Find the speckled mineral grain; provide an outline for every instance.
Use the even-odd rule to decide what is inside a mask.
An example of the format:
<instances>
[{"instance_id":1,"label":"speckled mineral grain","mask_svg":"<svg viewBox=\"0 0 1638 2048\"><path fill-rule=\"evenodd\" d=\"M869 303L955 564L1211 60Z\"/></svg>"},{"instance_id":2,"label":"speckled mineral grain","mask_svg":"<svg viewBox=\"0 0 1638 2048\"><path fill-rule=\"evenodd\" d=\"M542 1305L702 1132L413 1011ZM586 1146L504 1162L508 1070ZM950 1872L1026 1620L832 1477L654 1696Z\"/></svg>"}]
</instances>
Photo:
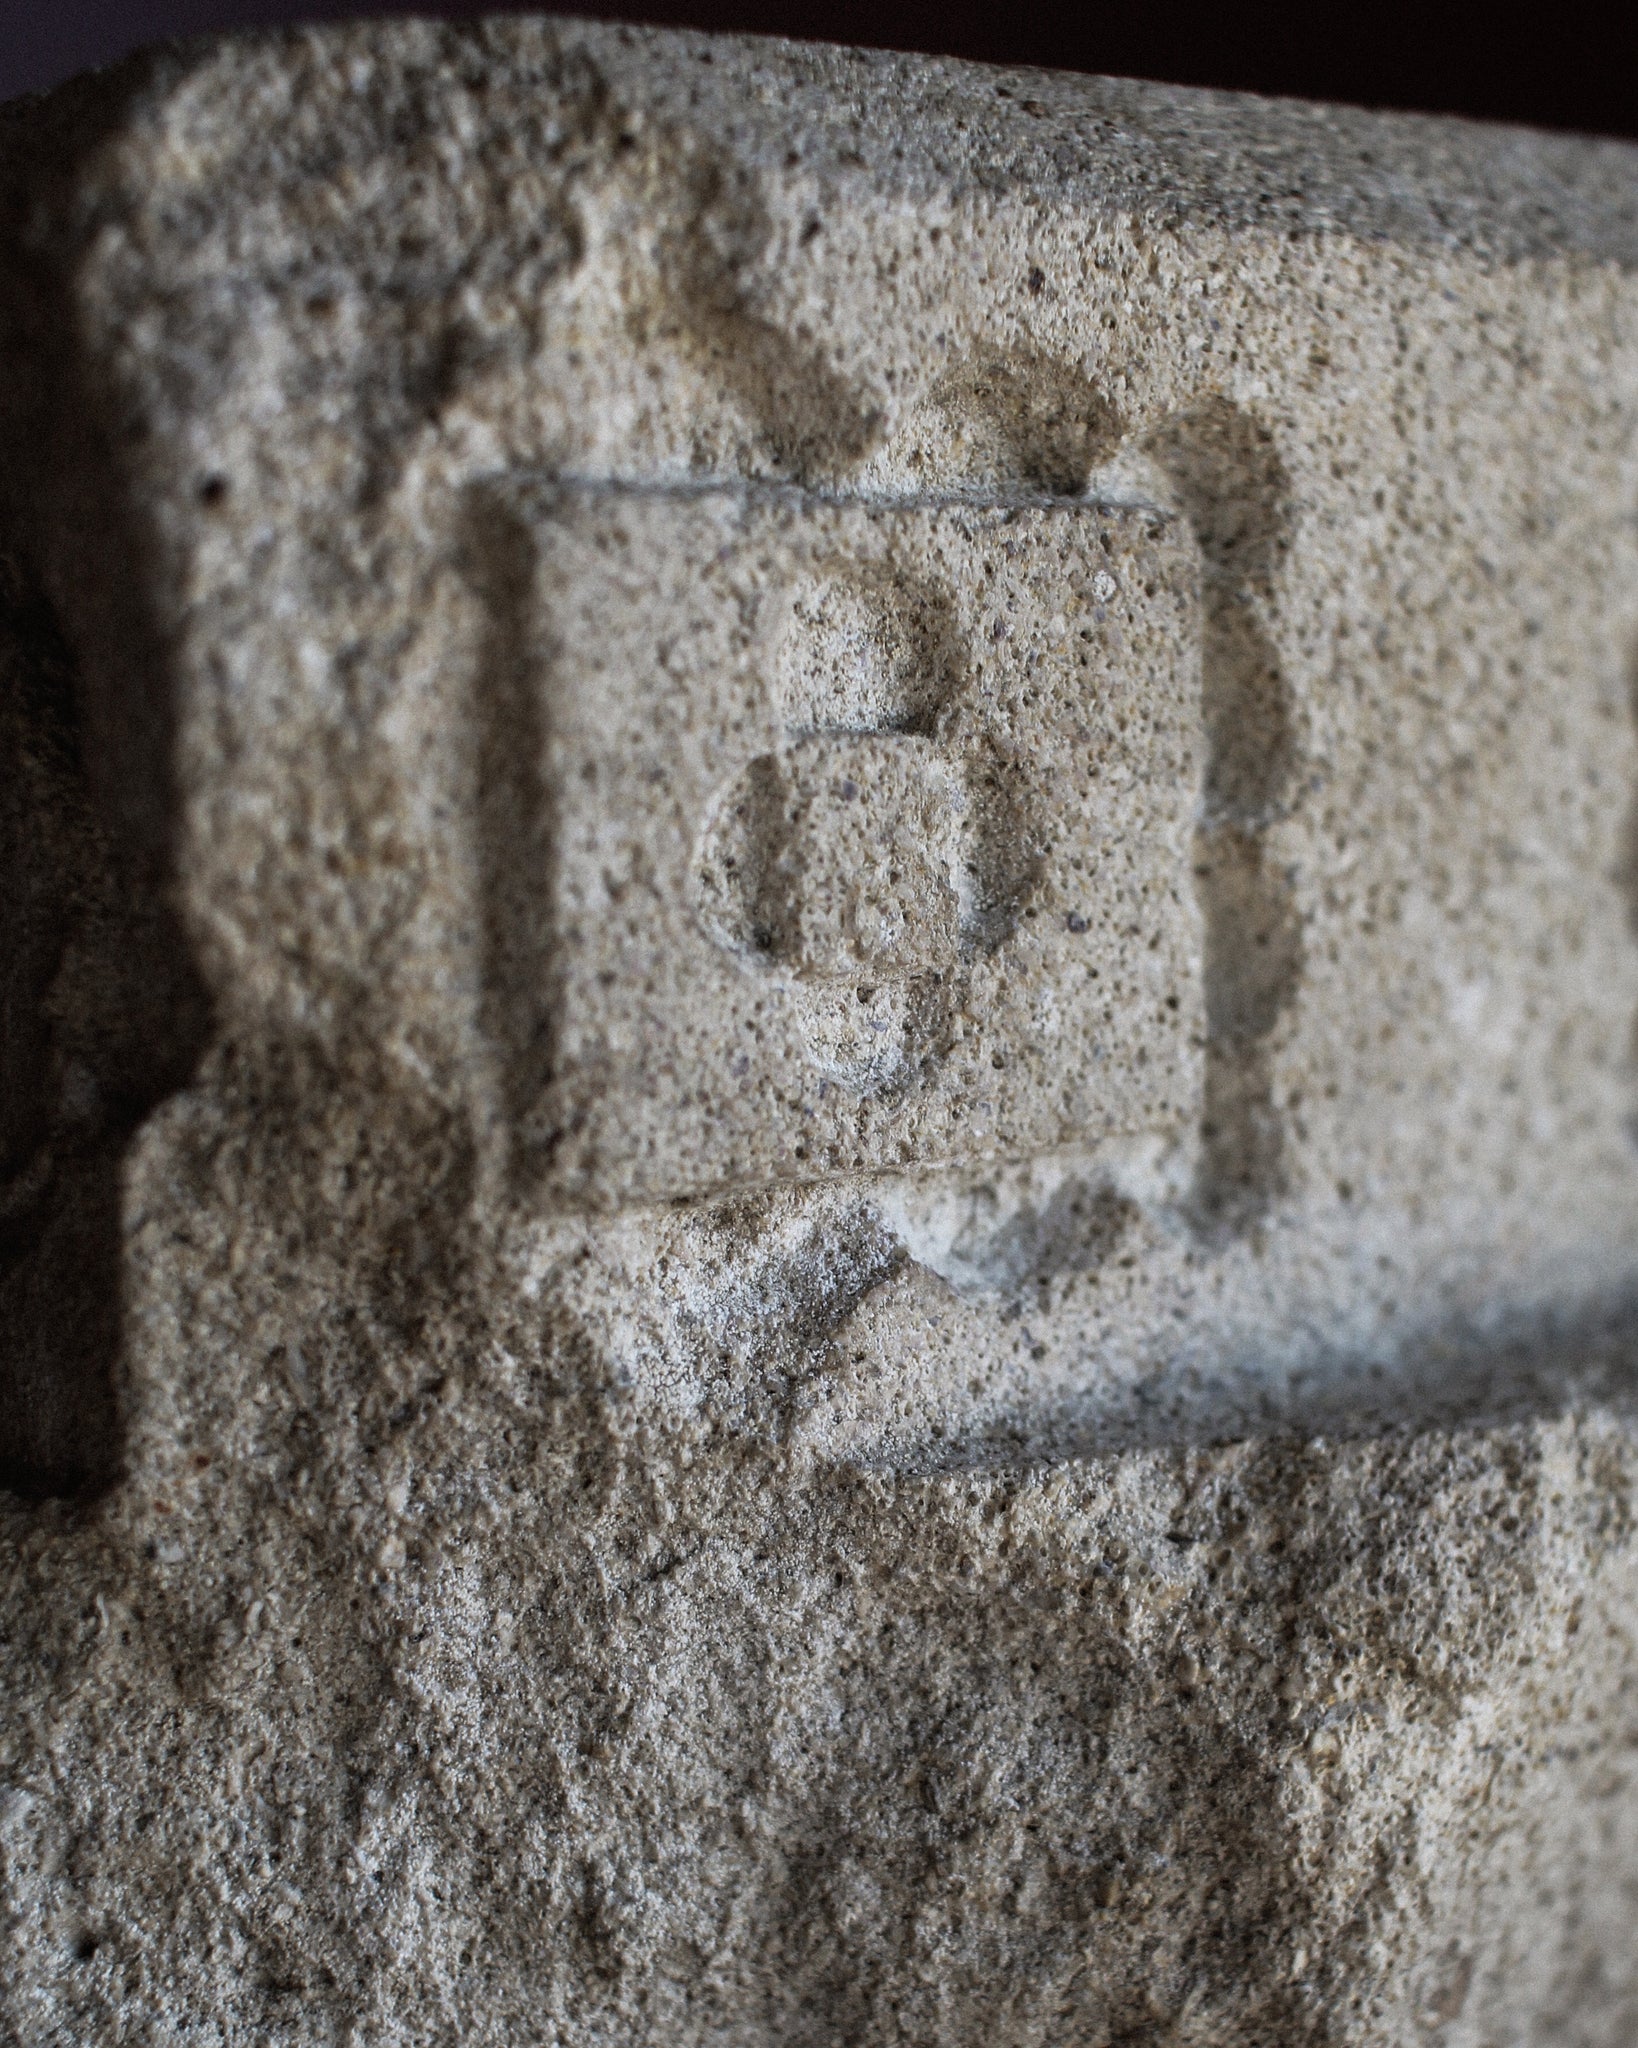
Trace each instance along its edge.
<instances>
[{"instance_id":1,"label":"speckled mineral grain","mask_svg":"<svg viewBox=\"0 0 1638 2048\"><path fill-rule=\"evenodd\" d=\"M1369 2048L1638 2042L1638 1060L1638 152L1588 142L876 55L517 21L299 32L168 52L0 117L0 1841L0 2036L7 2044L1125 2048Z\"/></svg>"}]
</instances>

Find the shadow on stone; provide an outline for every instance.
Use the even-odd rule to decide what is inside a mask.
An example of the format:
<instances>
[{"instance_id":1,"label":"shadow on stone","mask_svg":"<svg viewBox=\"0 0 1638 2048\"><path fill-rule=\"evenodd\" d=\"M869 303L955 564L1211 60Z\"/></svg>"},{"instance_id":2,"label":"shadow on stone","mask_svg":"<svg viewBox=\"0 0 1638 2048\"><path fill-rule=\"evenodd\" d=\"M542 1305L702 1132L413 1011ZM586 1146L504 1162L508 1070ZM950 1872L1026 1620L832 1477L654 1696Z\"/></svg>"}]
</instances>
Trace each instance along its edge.
<instances>
[{"instance_id":1,"label":"shadow on stone","mask_svg":"<svg viewBox=\"0 0 1638 2048\"><path fill-rule=\"evenodd\" d=\"M1288 480L1268 432L1225 400L1213 399L1165 424L1147 445L1196 535L1203 563L1202 705L1207 754L1195 871L1206 922L1205 964L1208 1035L1201 1173L1195 1201L1198 1225L1207 1237L1243 1234L1255 1226L1282 1185L1284 1134L1271 1092L1268 1041L1299 986L1303 953L1290 881L1269 859L1265 831L1289 799L1296 759L1292 698L1264 619L1286 540Z\"/></svg>"},{"instance_id":2,"label":"shadow on stone","mask_svg":"<svg viewBox=\"0 0 1638 2048\"><path fill-rule=\"evenodd\" d=\"M15 558L0 558L0 864L9 882L0 907L0 1482L28 1495L76 1493L106 1482L118 1469L120 1433L115 1379L121 1327L120 1189L123 1152L144 1114L188 1077L204 1033L204 1004L169 917L115 853L98 821L81 743L74 664L48 605Z\"/></svg>"},{"instance_id":3,"label":"shadow on stone","mask_svg":"<svg viewBox=\"0 0 1638 2048\"><path fill-rule=\"evenodd\" d=\"M498 1063L497 1080L509 1135L509 1173L516 1187L528 1188L549 1164L561 1133L542 1127L539 1107L557 1064L553 1025L556 1016L555 831L545 760L549 740L546 690L532 646L535 552L528 526L501 495L481 490L471 493L465 507L465 567L483 605L485 626L475 670L472 706L477 851L482 883L483 1020L486 1039Z\"/></svg>"},{"instance_id":4,"label":"shadow on stone","mask_svg":"<svg viewBox=\"0 0 1638 2048\"><path fill-rule=\"evenodd\" d=\"M191 1074L209 1029L209 1004L172 903L175 717L169 656L142 594L152 548L115 482L126 466L114 395L96 384L67 338L79 331L71 277L83 228L66 208L75 157L104 123L115 124L160 59L146 60L66 89L22 158L8 156L0 126L0 243L9 253L0 282L0 420L11 459L0 485L0 1047L0 1484L30 1497L92 1493L120 1469L121 1189L124 1154L142 1118Z\"/></svg>"},{"instance_id":5,"label":"shadow on stone","mask_svg":"<svg viewBox=\"0 0 1638 2048\"><path fill-rule=\"evenodd\" d=\"M1634 941L1638 943L1638 789L1634 789L1627 814L1617 877L1625 905L1628 931ZM1627 700L1634 731L1638 733L1638 644L1629 654L1627 669ZM1638 1014L1633 1017L1627 1065L1637 1085L1638 1081ZM1638 1099L1626 1118L1626 1130L1634 1144L1638 1146Z\"/></svg>"}]
</instances>

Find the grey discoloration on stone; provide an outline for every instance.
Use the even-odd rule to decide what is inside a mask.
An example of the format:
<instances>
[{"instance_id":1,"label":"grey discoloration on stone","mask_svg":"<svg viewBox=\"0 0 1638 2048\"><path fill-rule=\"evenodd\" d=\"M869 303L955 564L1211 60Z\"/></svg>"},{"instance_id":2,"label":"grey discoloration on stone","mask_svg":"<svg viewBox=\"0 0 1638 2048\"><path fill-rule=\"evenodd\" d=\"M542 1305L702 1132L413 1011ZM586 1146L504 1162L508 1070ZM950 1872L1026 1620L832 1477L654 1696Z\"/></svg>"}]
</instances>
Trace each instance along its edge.
<instances>
[{"instance_id":1,"label":"grey discoloration on stone","mask_svg":"<svg viewBox=\"0 0 1638 2048\"><path fill-rule=\"evenodd\" d=\"M1622 147L854 53L523 21L300 32L163 54L5 117L0 133L0 846L0 1453L14 1487L0 1506L0 2030L19 2042L593 2042L1630 2043L1638 2027L1629 1921L1638 1860L1632 1312L1638 1221L1633 663L1638 641L1638 176Z\"/></svg>"}]
</instances>

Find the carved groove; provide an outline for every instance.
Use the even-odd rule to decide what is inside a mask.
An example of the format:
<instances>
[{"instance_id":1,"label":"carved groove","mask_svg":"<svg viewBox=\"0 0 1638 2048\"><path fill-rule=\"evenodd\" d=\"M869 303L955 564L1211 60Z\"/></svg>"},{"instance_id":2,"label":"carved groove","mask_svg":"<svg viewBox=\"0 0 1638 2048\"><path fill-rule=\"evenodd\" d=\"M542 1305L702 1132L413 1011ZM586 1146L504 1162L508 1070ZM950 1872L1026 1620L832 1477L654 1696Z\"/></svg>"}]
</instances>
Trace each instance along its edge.
<instances>
[{"instance_id":1,"label":"carved groove","mask_svg":"<svg viewBox=\"0 0 1638 2048\"><path fill-rule=\"evenodd\" d=\"M533 1112L555 1063L555 934L549 908L555 899L556 839L545 761L547 697L530 650L535 561L530 533L503 503L477 494L469 504L467 530L468 571L482 600L485 625L474 676L475 838L480 882L483 1030L499 1061L498 1077L513 1177L526 1183L550 1153L552 1136L535 1128Z\"/></svg>"},{"instance_id":2,"label":"carved groove","mask_svg":"<svg viewBox=\"0 0 1638 2048\"><path fill-rule=\"evenodd\" d=\"M838 478L863 460L881 438L881 412L826 362L817 349L798 340L765 311L772 226L754 178L741 167L707 156L676 166L690 198L684 225L666 240L661 256L667 308L684 316L682 337L692 353L721 378L756 424L764 456L775 474L800 482Z\"/></svg>"},{"instance_id":3,"label":"carved groove","mask_svg":"<svg viewBox=\"0 0 1638 2048\"><path fill-rule=\"evenodd\" d=\"M1083 492L1089 473L1112 454L1122 438L1123 424L1115 405L1071 366L1027 351L1010 357L981 356L970 359L933 389L929 403L942 424L946 461L953 459L968 490L1073 497Z\"/></svg>"},{"instance_id":4,"label":"carved groove","mask_svg":"<svg viewBox=\"0 0 1638 2048\"><path fill-rule=\"evenodd\" d=\"M1626 816L1619 863L1616 878L1624 900L1628 932L1634 941L1638 943L1638 786L1634 786ZM1634 645L1629 656L1627 668L1627 709L1634 737L1638 739L1638 645ZM1627 1066L1631 1075L1638 1079L1638 1013L1634 1014L1631 1024L1627 1049ZM1633 1144L1638 1147L1638 1101L1626 1117L1626 1131Z\"/></svg>"},{"instance_id":5,"label":"carved groove","mask_svg":"<svg viewBox=\"0 0 1638 2048\"><path fill-rule=\"evenodd\" d=\"M855 1088L873 1093L906 1086L925 1064L947 1022L950 988L964 961L1001 944L1013 928L1033 873L1018 851L1028 836L1008 766L969 734L960 747L949 747L961 709L965 663L944 601L904 567L838 562L804 579L789 595L772 650L770 681L786 742L751 761L718 802L702 845L696 887L702 918L720 941L751 964L782 970L800 985L794 996L815 1062Z\"/></svg>"},{"instance_id":6,"label":"carved groove","mask_svg":"<svg viewBox=\"0 0 1638 2048\"><path fill-rule=\"evenodd\" d=\"M1196 875L1206 922L1207 1057L1200 1174L1195 1196L1197 1219L1207 1235L1244 1233L1256 1224L1284 1184L1285 1134L1271 1094L1271 1038L1300 985L1302 946L1291 881L1270 858L1264 834L1290 796L1295 764L1293 701L1263 619L1287 532L1287 481L1269 435L1225 400L1214 400L1167 423L1148 445L1195 531L1203 561L1202 707L1207 746L1203 809L1196 850Z\"/></svg>"}]
</instances>

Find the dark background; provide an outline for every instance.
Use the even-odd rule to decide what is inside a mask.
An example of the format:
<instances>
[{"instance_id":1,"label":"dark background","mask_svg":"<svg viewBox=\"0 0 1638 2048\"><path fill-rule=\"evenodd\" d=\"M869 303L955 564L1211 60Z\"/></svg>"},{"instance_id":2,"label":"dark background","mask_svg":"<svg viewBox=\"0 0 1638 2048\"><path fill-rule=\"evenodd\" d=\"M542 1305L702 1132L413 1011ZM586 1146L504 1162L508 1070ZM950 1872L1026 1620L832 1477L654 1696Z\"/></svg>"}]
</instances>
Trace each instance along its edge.
<instances>
[{"instance_id":1,"label":"dark background","mask_svg":"<svg viewBox=\"0 0 1638 2048\"><path fill-rule=\"evenodd\" d=\"M1063 8L966 0L651 0L590 0L565 11L714 29L750 31L1319 98L1638 137L1638 11L1629 0L1605 0L1603 7L1494 7L1486 11L1370 4L1372 0L1310 0L1310 4L1165 5L1163 0L1116 0ZM156 38L263 22L421 11L459 18L503 10L492 0L424 0L419 7L382 0L141 0L0 0L0 98L42 88Z\"/></svg>"}]
</instances>

